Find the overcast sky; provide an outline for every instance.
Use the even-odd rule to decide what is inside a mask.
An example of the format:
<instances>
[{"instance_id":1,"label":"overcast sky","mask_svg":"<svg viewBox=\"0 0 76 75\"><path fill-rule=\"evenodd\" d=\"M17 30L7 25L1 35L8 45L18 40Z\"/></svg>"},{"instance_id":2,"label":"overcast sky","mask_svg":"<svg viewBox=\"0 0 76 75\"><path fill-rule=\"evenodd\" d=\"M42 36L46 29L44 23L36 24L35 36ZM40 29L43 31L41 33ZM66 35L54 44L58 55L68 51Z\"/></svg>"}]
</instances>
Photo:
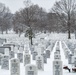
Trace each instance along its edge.
<instances>
[{"instance_id":1,"label":"overcast sky","mask_svg":"<svg viewBox=\"0 0 76 75\"><path fill-rule=\"evenodd\" d=\"M8 8L9 6L9 10L10 9L12 13L14 13L19 10L19 9L24 7L23 1L25 0L0 0L1 3L4 3ZM55 2L55 1L59 1L57 0L31 0L32 3L37 4L41 7L45 8L47 12L48 11L49 11L51 7L52 7Z\"/></svg>"}]
</instances>

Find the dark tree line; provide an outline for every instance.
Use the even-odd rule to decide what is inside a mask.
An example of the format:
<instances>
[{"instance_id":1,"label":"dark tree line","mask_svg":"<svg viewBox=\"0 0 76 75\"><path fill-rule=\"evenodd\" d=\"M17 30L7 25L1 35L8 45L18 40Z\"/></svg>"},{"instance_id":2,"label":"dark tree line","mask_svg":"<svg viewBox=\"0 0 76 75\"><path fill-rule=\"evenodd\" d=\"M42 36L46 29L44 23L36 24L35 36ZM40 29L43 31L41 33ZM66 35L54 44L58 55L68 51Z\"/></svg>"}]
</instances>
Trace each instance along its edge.
<instances>
[{"instance_id":1,"label":"dark tree line","mask_svg":"<svg viewBox=\"0 0 76 75\"><path fill-rule=\"evenodd\" d=\"M5 5L1 3L0 4L0 30L2 33L2 35L5 30L7 34L8 28L9 30L12 26L11 27L12 19L12 13L11 15L10 11L8 7L5 7Z\"/></svg>"},{"instance_id":2,"label":"dark tree line","mask_svg":"<svg viewBox=\"0 0 76 75\"><path fill-rule=\"evenodd\" d=\"M5 31L7 32L7 30L13 28L13 29L17 34L18 32L20 36L22 32L23 33L30 32L30 34L28 35L31 40L32 40L31 33L40 32L38 31L42 32L44 31L44 32L48 31L49 32L67 32L68 34L68 39L72 38L71 37L70 33L71 33L72 31L73 33L76 28L76 1L74 0L62 0L55 2L55 3L50 12L46 12L43 8L38 6L39 5L35 5L29 0L25 0L24 3L25 4L25 8L21 9L14 14L11 14L8 8L7 7L6 8L4 4L0 4L0 29L2 32Z\"/></svg>"}]
</instances>

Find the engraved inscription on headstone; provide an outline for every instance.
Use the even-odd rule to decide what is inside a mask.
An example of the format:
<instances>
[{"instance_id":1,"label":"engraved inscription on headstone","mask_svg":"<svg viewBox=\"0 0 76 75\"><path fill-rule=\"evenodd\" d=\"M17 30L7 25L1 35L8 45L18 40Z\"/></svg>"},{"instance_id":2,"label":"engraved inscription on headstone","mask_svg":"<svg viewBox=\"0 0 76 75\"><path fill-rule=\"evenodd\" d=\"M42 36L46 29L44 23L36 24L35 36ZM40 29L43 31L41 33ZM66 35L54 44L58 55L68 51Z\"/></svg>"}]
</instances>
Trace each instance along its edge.
<instances>
[{"instance_id":1,"label":"engraved inscription on headstone","mask_svg":"<svg viewBox=\"0 0 76 75\"><path fill-rule=\"evenodd\" d=\"M23 61L23 53L17 53L17 57L22 64Z\"/></svg>"},{"instance_id":2,"label":"engraved inscription on headstone","mask_svg":"<svg viewBox=\"0 0 76 75\"><path fill-rule=\"evenodd\" d=\"M8 56L4 56L1 60L1 68L4 69L9 70L9 57Z\"/></svg>"},{"instance_id":3,"label":"engraved inscription on headstone","mask_svg":"<svg viewBox=\"0 0 76 75\"><path fill-rule=\"evenodd\" d=\"M25 75L38 75L37 68L35 65L28 64L27 66L26 64L25 71Z\"/></svg>"},{"instance_id":4,"label":"engraved inscription on headstone","mask_svg":"<svg viewBox=\"0 0 76 75\"><path fill-rule=\"evenodd\" d=\"M37 57L36 55L36 64L38 69L40 70L44 70L44 68L43 57L38 55Z\"/></svg>"},{"instance_id":5,"label":"engraved inscription on headstone","mask_svg":"<svg viewBox=\"0 0 76 75\"><path fill-rule=\"evenodd\" d=\"M56 49L58 50L56 50L57 54L60 54L60 50Z\"/></svg>"},{"instance_id":6,"label":"engraved inscription on headstone","mask_svg":"<svg viewBox=\"0 0 76 75\"><path fill-rule=\"evenodd\" d=\"M69 50L65 51L65 55L67 59L68 57L70 52L68 51Z\"/></svg>"},{"instance_id":7,"label":"engraved inscription on headstone","mask_svg":"<svg viewBox=\"0 0 76 75\"><path fill-rule=\"evenodd\" d=\"M58 60L54 60L56 61L53 61L53 75L62 75L63 74L62 67L62 61Z\"/></svg>"},{"instance_id":8,"label":"engraved inscription on headstone","mask_svg":"<svg viewBox=\"0 0 76 75\"><path fill-rule=\"evenodd\" d=\"M11 64L10 68L11 72L10 71L11 74L9 75L20 75L20 63L18 59L13 58L12 60L11 58L11 62L10 66Z\"/></svg>"},{"instance_id":9,"label":"engraved inscription on headstone","mask_svg":"<svg viewBox=\"0 0 76 75\"><path fill-rule=\"evenodd\" d=\"M72 64L72 56L74 55L70 54L69 53L68 59L68 63L71 64Z\"/></svg>"},{"instance_id":10,"label":"engraved inscription on headstone","mask_svg":"<svg viewBox=\"0 0 76 75\"><path fill-rule=\"evenodd\" d=\"M10 59L15 57L15 55L13 51L10 51L9 54Z\"/></svg>"},{"instance_id":11,"label":"engraved inscription on headstone","mask_svg":"<svg viewBox=\"0 0 76 75\"><path fill-rule=\"evenodd\" d=\"M74 58L74 65L76 68L76 55Z\"/></svg>"},{"instance_id":12,"label":"engraved inscription on headstone","mask_svg":"<svg viewBox=\"0 0 76 75\"><path fill-rule=\"evenodd\" d=\"M50 50L46 50L46 54L47 58L50 58Z\"/></svg>"},{"instance_id":13,"label":"engraved inscription on headstone","mask_svg":"<svg viewBox=\"0 0 76 75\"><path fill-rule=\"evenodd\" d=\"M61 59L61 55L59 54L54 54L54 59Z\"/></svg>"},{"instance_id":14,"label":"engraved inscription on headstone","mask_svg":"<svg viewBox=\"0 0 76 75\"><path fill-rule=\"evenodd\" d=\"M33 46L29 49L31 50L31 54L33 54L34 48L34 46Z\"/></svg>"},{"instance_id":15,"label":"engraved inscription on headstone","mask_svg":"<svg viewBox=\"0 0 76 75\"><path fill-rule=\"evenodd\" d=\"M0 66L1 64L1 59L3 58L3 54L0 53Z\"/></svg>"},{"instance_id":16,"label":"engraved inscription on headstone","mask_svg":"<svg viewBox=\"0 0 76 75\"><path fill-rule=\"evenodd\" d=\"M31 61L30 54L26 54L25 56L24 54L24 67L26 64L30 64Z\"/></svg>"},{"instance_id":17,"label":"engraved inscription on headstone","mask_svg":"<svg viewBox=\"0 0 76 75\"><path fill-rule=\"evenodd\" d=\"M47 63L47 58L45 53L42 54L44 63Z\"/></svg>"},{"instance_id":18,"label":"engraved inscription on headstone","mask_svg":"<svg viewBox=\"0 0 76 75\"><path fill-rule=\"evenodd\" d=\"M25 52L24 50L25 54L29 54L29 50L25 50Z\"/></svg>"},{"instance_id":19,"label":"engraved inscription on headstone","mask_svg":"<svg viewBox=\"0 0 76 75\"><path fill-rule=\"evenodd\" d=\"M35 60L37 55L39 54L35 51L34 50L32 57L33 55L33 60Z\"/></svg>"}]
</instances>

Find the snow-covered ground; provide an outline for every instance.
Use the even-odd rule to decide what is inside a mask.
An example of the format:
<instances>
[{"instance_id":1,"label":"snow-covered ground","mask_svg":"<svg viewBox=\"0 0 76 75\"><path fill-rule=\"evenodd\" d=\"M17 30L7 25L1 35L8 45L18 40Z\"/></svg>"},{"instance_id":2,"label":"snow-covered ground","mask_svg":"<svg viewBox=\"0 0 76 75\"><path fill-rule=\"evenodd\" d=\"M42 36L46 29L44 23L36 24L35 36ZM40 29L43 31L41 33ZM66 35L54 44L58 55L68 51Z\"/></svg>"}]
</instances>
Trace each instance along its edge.
<instances>
[{"instance_id":1,"label":"snow-covered ground","mask_svg":"<svg viewBox=\"0 0 76 75\"><path fill-rule=\"evenodd\" d=\"M39 42L40 44L39 38L41 38L39 37L44 38L44 36L46 41L51 41L52 40L56 41L56 42L51 53L50 58L47 59L47 64L44 64L44 71L38 71L38 75L53 75L53 67L54 53L56 49L57 43L59 40L60 51L61 59L63 63L63 66L69 66L70 68L73 66L68 64L68 59L66 59L64 53L64 49L62 47L62 43L63 41L67 41L68 39L67 38L67 34L61 34L63 33L56 34L58 33L54 33L48 34L50 33L46 34L42 33L43 34L39 34L32 40L35 42ZM22 43L24 42L28 42L28 38L24 38L24 36L19 37L17 34L4 34L2 35L1 33L0 38L5 38L9 40L9 41L13 40L14 42L26 44L27 43ZM10 70L5 70L0 68L0 75L10 75ZM20 65L20 75L25 75L25 68L22 62ZM76 73L70 72L69 74L68 70L64 70L63 68L63 75L76 75ZM31 64L35 64L36 66L36 61L32 60L31 59ZM71 42L73 40L74 43L74 39L76 41L74 38L75 38L73 33L72 36Z\"/></svg>"}]
</instances>

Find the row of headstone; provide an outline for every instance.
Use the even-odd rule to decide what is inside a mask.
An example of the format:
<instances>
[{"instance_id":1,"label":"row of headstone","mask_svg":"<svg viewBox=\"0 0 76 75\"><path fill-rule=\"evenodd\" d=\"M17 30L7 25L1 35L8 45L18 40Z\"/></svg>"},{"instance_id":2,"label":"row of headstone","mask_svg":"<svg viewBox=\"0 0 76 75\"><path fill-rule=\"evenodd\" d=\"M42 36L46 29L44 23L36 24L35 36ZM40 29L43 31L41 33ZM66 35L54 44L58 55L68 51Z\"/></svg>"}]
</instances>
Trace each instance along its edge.
<instances>
[{"instance_id":1,"label":"row of headstone","mask_svg":"<svg viewBox=\"0 0 76 75\"><path fill-rule=\"evenodd\" d=\"M73 64L74 67L76 67L76 49L74 49L74 54L71 54L73 53L69 51L68 48L64 47L65 50L64 50L66 58L68 58L68 64Z\"/></svg>"},{"instance_id":2,"label":"row of headstone","mask_svg":"<svg viewBox=\"0 0 76 75\"><path fill-rule=\"evenodd\" d=\"M47 63L47 58L50 58L51 50L45 50L45 48L43 47L41 47L41 52L39 56L38 53L38 52L33 49L35 48L30 48L31 52L31 53L33 56L33 60L36 60L36 65L38 66L32 65L28 65L31 63L31 59L30 61L31 57L29 53L29 50L27 50L29 49L25 50L25 54L23 56L23 48L14 47L16 48L12 49L13 50L8 52L6 49L5 54L5 55L9 55L10 61L11 59L11 68L10 66L11 71L10 74L13 75L20 75L20 61L22 63L23 61L25 66L26 64L25 68L26 66L25 70L26 68L26 73L25 71L26 75L37 75L38 73L37 74L37 69L40 70L44 70L44 63ZM50 45L48 42L46 48ZM17 54L17 59L15 58L15 54ZM43 43L44 43L43 39L42 42Z\"/></svg>"},{"instance_id":3,"label":"row of headstone","mask_svg":"<svg viewBox=\"0 0 76 75\"><path fill-rule=\"evenodd\" d=\"M67 59L71 57L68 56L71 56L72 52L70 50L63 41L62 43L62 45L64 52L65 56ZM63 48L63 46L64 46L64 47ZM68 59L68 61L69 61L69 60Z\"/></svg>"},{"instance_id":4,"label":"row of headstone","mask_svg":"<svg viewBox=\"0 0 76 75\"><path fill-rule=\"evenodd\" d=\"M20 63L18 59L14 58L15 59L11 59L10 68L10 75L20 75ZM25 67L25 75L38 75L38 71L37 70L39 69L41 69L44 70L40 67L37 69L37 66L31 64L27 64Z\"/></svg>"},{"instance_id":5,"label":"row of headstone","mask_svg":"<svg viewBox=\"0 0 76 75\"><path fill-rule=\"evenodd\" d=\"M68 46L67 48L64 42L62 42L62 49L63 47L65 57L68 59L68 64L72 64L72 53L71 52L68 48Z\"/></svg>"},{"instance_id":6,"label":"row of headstone","mask_svg":"<svg viewBox=\"0 0 76 75\"><path fill-rule=\"evenodd\" d=\"M58 48L57 46L56 48L56 52L55 50L54 55L53 68L53 75L63 75L62 64L60 52L59 47L58 49L59 45L59 42L58 44Z\"/></svg>"},{"instance_id":7,"label":"row of headstone","mask_svg":"<svg viewBox=\"0 0 76 75\"><path fill-rule=\"evenodd\" d=\"M6 42L8 41L5 39L0 38L0 44L2 44Z\"/></svg>"},{"instance_id":8,"label":"row of headstone","mask_svg":"<svg viewBox=\"0 0 76 75\"><path fill-rule=\"evenodd\" d=\"M74 49L74 55L72 57L72 62L74 65L75 68L76 66L76 49Z\"/></svg>"}]
</instances>

